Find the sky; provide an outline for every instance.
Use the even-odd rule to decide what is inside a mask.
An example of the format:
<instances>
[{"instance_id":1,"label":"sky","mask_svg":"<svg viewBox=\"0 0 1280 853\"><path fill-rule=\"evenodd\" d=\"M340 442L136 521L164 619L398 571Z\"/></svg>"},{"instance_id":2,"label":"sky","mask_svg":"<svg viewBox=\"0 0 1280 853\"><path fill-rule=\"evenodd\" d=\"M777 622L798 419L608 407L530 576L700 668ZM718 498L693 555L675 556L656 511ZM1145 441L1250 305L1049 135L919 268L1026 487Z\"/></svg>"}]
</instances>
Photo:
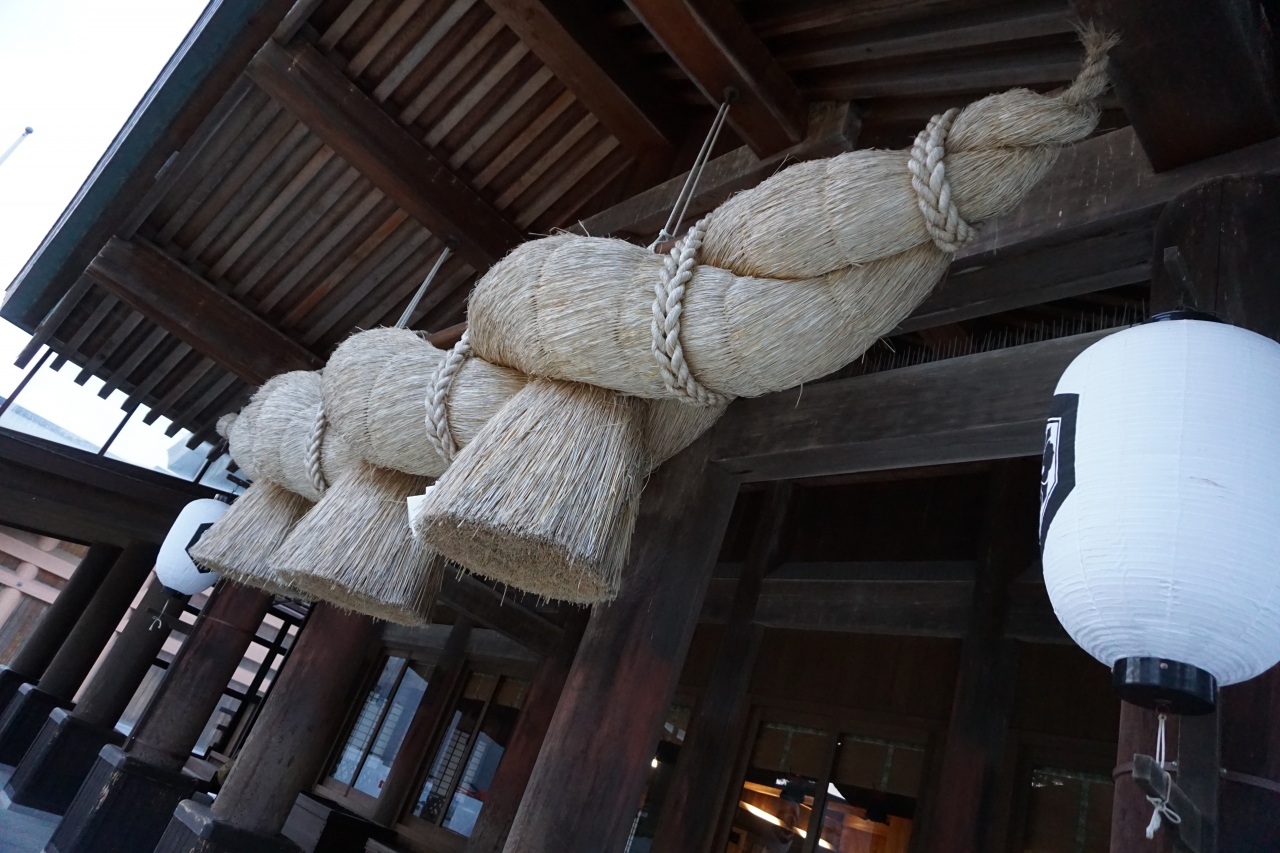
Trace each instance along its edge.
<instances>
[{"instance_id":1,"label":"sky","mask_svg":"<svg viewBox=\"0 0 1280 853\"><path fill-rule=\"evenodd\" d=\"M35 130L0 168L0 286L7 287L38 247L204 8L206 0L0 0L0 153L29 126ZM46 366L20 395L18 404L96 443L105 441L122 416L119 406L125 397L120 391L104 402L95 395L102 382L93 378L83 387L73 384L78 368L71 364L56 373ZM169 422L161 418L154 428L144 428L138 414L111 447L112 454L147 467L164 466L166 449L176 440L162 435ZM29 336L0 319L0 393L7 397L24 373L12 364Z\"/></svg>"}]
</instances>

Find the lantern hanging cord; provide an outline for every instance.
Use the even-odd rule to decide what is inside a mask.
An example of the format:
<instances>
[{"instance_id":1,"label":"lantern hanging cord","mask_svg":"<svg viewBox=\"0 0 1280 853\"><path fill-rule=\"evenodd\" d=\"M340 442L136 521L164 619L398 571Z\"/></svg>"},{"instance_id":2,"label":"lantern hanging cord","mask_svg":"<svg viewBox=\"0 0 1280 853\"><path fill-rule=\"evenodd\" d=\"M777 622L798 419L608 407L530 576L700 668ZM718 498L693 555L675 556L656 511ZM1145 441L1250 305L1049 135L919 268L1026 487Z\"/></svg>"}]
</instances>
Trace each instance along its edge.
<instances>
[{"instance_id":1,"label":"lantern hanging cord","mask_svg":"<svg viewBox=\"0 0 1280 853\"><path fill-rule=\"evenodd\" d=\"M452 252L453 244L451 240L444 248L397 322L395 327L401 329L406 328L411 317L432 281Z\"/></svg>"},{"instance_id":2,"label":"lantern hanging cord","mask_svg":"<svg viewBox=\"0 0 1280 853\"><path fill-rule=\"evenodd\" d=\"M1158 719L1158 725L1155 760L1158 767L1165 772L1166 790L1163 797L1146 796L1147 800L1153 806L1154 811L1145 833L1147 839L1153 839L1155 833L1160 827L1163 820L1167 820L1170 824L1177 825L1181 823L1181 816L1169 806L1172 790L1172 776L1165 770L1166 736L1166 721L1168 716L1164 713L1160 713Z\"/></svg>"},{"instance_id":3,"label":"lantern hanging cord","mask_svg":"<svg viewBox=\"0 0 1280 853\"><path fill-rule=\"evenodd\" d=\"M725 98L719 107L698 154L686 177L684 184L674 203L670 216L649 249L654 250L660 243L671 239L685 216L694 193L724 125L730 106L737 98L737 91L731 87L725 90Z\"/></svg>"}]
</instances>

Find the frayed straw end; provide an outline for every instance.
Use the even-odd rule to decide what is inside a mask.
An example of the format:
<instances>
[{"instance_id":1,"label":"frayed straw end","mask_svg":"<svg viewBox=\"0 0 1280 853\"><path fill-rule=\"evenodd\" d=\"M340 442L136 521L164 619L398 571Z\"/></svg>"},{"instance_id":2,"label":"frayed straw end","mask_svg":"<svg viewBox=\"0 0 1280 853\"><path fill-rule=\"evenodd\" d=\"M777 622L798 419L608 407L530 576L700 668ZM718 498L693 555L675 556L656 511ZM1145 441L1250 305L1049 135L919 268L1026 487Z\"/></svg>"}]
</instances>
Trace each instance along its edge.
<instances>
[{"instance_id":1,"label":"frayed straw end","mask_svg":"<svg viewBox=\"0 0 1280 853\"><path fill-rule=\"evenodd\" d=\"M431 480L359 462L340 477L299 523L271 559L271 568L288 584L339 607L400 624L414 626L426 624L442 579L443 560L410 534L405 498L421 492Z\"/></svg>"},{"instance_id":2,"label":"frayed straw end","mask_svg":"<svg viewBox=\"0 0 1280 853\"><path fill-rule=\"evenodd\" d=\"M1060 95L1059 100L1069 105L1080 106L1090 104L1102 96L1111 85L1108 74L1109 52L1119 41L1119 34L1103 31L1091 22L1079 27L1079 37L1085 49L1085 58L1080 72L1070 86Z\"/></svg>"},{"instance_id":3,"label":"frayed straw end","mask_svg":"<svg viewBox=\"0 0 1280 853\"><path fill-rule=\"evenodd\" d=\"M197 563L239 583L290 597L307 597L282 581L270 567L269 562L272 555L285 540L296 523L312 506L310 501L269 481L259 480L252 484L191 550L191 557Z\"/></svg>"}]
</instances>

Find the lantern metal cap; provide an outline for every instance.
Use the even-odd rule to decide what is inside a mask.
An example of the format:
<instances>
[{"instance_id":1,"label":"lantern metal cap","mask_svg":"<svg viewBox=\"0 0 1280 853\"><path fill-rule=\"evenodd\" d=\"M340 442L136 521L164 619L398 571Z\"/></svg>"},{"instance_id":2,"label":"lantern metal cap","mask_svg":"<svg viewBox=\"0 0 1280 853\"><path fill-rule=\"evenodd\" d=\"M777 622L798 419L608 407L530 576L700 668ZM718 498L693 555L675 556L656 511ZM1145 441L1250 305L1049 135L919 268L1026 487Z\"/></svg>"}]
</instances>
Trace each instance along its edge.
<instances>
[{"instance_id":1,"label":"lantern metal cap","mask_svg":"<svg viewBox=\"0 0 1280 853\"><path fill-rule=\"evenodd\" d=\"M1179 320L1194 320L1206 322L1225 323L1222 318L1212 313L1193 309L1181 308L1173 310L1161 312L1151 315L1145 323Z\"/></svg>"},{"instance_id":2,"label":"lantern metal cap","mask_svg":"<svg viewBox=\"0 0 1280 853\"><path fill-rule=\"evenodd\" d=\"M1113 666L1113 688L1122 700L1141 707L1187 716L1193 716L1212 713L1216 705L1217 683L1215 677L1208 672L1192 665L1168 659L1153 657L1128 657L1117 660Z\"/></svg>"}]
</instances>

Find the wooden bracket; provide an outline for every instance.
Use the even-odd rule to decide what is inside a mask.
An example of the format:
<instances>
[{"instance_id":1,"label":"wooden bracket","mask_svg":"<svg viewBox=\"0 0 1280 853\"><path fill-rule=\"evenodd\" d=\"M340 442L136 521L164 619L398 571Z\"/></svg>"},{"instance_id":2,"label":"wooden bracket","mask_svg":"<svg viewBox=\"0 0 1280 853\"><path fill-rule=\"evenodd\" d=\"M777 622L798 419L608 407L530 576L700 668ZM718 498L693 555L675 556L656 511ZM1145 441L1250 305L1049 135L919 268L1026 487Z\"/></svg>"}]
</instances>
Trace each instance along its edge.
<instances>
[{"instance_id":1,"label":"wooden bracket","mask_svg":"<svg viewBox=\"0 0 1280 853\"><path fill-rule=\"evenodd\" d=\"M1134 780L1146 796L1166 798L1170 808L1180 816L1181 822L1176 824L1167 820L1162 823L1162 828L1174 838L1178 849L1192 853L1214 853L1214 824L1206 818L1201 810L1173 780L1170 775L1150 756L1135 753L1132 772Z\"/></svg>"}]
</instances>

